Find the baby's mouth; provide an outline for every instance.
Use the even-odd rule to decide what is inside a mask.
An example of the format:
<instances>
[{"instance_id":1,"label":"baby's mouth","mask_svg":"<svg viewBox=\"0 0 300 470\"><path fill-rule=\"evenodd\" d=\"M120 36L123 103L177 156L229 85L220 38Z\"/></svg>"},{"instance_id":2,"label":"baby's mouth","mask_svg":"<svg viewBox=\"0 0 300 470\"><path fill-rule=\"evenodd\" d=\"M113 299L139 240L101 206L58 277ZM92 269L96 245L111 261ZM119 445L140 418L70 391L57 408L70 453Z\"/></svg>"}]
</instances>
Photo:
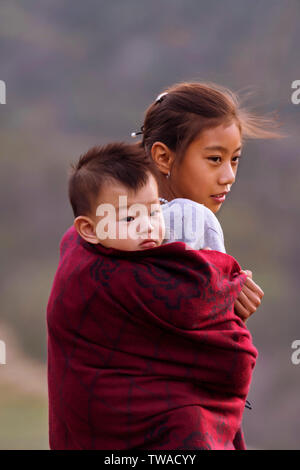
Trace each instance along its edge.
<instances>
[{"instance_id":1,"label":"baby's mouth","mask_svg":"<svg viewBox=\"0 0 300 470\"><path fill-rule=\"evenodd\" d=\"M140 245L143 249L147 249L156 247L158 244L156 240L151 239L147 239L143 241Z\"/></svg>"}]
</instances>

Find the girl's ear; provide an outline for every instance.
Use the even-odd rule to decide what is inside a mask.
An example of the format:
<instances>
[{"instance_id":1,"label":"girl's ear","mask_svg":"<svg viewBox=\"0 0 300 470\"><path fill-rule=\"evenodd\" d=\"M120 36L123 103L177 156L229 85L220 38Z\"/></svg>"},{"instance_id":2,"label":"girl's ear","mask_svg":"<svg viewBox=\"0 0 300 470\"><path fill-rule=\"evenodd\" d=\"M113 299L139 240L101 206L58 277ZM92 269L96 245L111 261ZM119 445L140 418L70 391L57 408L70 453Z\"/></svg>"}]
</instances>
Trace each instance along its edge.
<instances>
[{"instance_id":1,"label":"girl's ear","mask_svg":"<svg viewBox=\"0 0 300 470\"><path fill-rule=\"evenodd\" d=\"M78 216L74 221L74 226L79 235L86 241L93 244L98 244L99 242L96 233L93 221L88 217L84 216Z\"/></svg>"},{"instance_id":2,"label":"girl's ear","mask_svg":"<svg viewBox=\"0 0 300 470\"><path fill-rule=\"evenodd\" d=\"M169 174L175 158L175 155L164 143L160 142L155 142L152 146L151 150L151 154L152 158L160 172L165 176Z\"/></svg>"}]
</instances>

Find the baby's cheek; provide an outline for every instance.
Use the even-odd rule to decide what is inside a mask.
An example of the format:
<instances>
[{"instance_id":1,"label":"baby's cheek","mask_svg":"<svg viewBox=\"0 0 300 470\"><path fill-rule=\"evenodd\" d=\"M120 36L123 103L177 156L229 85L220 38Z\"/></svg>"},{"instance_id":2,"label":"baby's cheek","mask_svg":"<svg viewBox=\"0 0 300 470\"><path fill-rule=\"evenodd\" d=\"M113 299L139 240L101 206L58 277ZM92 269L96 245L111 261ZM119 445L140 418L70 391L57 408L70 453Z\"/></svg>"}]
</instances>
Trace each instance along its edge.
<instances>
[{"instance_id":1,"label":"baby's cheek","mask_svg":"<svg viewBox=\"0 0 300 470\"><path fill-rule=\"evenodd\" d=\"M138 244L136 240L133 240L129 238L125 240L117 240L116 243L116 248L121 250L128 251L136 251L138 248Z\"/></svg>"},{"instance_id":2,"label":"baby's cheek","mask_svg":"<svg viewBox=\"0 0 300 470\"><path fill-rule=\"evenodd\" d=\"M128 224L123 222L118 222L116 226L116 239L121 240L126 240L128 237Z\"/></svg>"}]
</instances>

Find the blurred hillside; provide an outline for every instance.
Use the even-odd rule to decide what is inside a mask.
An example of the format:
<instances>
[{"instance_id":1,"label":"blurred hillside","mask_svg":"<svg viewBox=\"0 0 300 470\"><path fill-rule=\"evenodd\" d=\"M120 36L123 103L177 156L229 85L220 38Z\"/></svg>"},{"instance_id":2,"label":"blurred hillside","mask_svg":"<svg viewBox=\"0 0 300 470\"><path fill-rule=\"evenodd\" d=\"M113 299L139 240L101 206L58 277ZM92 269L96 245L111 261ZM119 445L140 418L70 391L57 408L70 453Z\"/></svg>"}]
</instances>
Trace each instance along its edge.
<instances>
[{"instance_id":1,"label":"blurred hillside","mask_svg":"<svg viewBox=\"0 0 300 470\"><path fill-rule=\"evenodd\" d=\"M8 450L47 449L48 445L47 387L46 368L41 362L25 356L12 329L8 327L1 322L0 326L1 335L5 337L8 348L8 355L9 367L1 366L1 374L0 385L1 395L0 418L0 448Z\"/></svg>"},{"instance_id":2,"label":"blurred hillside","mask_svg":"<svg viewBox=\"0 0 300 470\"><path fill-rule=\"evenodd\" d=\"M0 106L1 169L0 188L2 265L1 276L1 322L14 330L25 356L45 362L46 356L45 314L48 297L58 260L59 240L72 221L66 190L68 165L90 146L112 140L130 140L130 132L140 127L144 111L162 89L178 81L195 80L215 81L236 91L254 91L249 102L257 112L277 111L287 137L279 141L251 142L246 145L237 181L219 217L224 230L227 251L238 259L243 268L252 270L255 281L263 288L265 295L262 306L248 323L260 354L249 398L254 409L245 413L244 429L249 445L256 448L300 448L300 425L299 418L300 368L291 364L291 343L300 336L298 293L300 255L299 242L300 220L298 216L300 177L299 138L300 107L291 103L291 82L300 79L298 37L300 18L299 0L260 0L254 2L250 0L170 0L145 2L140 0L87 1L81 2L52 0L19 2L2 0L0 10L1 79L7 83L7 104ZM4 390L3 370L13 368L10 359L0 370L0 389ZM7 420L17 405L7 405ZM5 448L6 440L0 432L0 448ZM0 326L0 339L9 342ZM20 387L19 400L21 404L24 395Z\"/></svg>"}]
</instances>

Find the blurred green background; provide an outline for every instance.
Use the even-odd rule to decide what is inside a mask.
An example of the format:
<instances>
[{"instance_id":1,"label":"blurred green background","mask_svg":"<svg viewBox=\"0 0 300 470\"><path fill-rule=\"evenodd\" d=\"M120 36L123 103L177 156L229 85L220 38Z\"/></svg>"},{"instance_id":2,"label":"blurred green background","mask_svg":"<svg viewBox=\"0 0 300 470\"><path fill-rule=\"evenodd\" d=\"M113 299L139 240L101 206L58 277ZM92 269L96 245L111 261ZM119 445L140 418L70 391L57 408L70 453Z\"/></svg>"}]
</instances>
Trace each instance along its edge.
<instances>
[{"instance_id":1,"label":"blurred green background","mask_svg":"<svg viewBox=\"0 0 300 470\"><path fill-rule=\"evenodd\" d=\"M47 449L46 329L45 316L47 302L58 259L58 247L61 236L73 221L67 198L66 184L68 165L91 146L113 140L130 140L130 133L140 127L145 109L163 88L178 81L195 80L213 81L238 91L251 89L254 93L250 101L258 112L277 111L287 137L281 141L253 142L246 145L236 184L219 216L224 232L227 251L238 259L243 268L252 270L255 280L265 291L264 303L247 323L260 353L249 396L253 409L244 412L244 429L247 442L251 448L295 449L300 447L300 367L291 363L291 343L300 337L300 326L298 305L300 252L299 247L299 199L300 177L299 141L300 106L291 104L291 82L300 78L299 40L300 4L298 0L164 0L63 1L51 0L18 2L14 0L2 0L0 8L0 79L7 83L7 105L0 105L1 170L0 177L1 199L1 296L0 339L7 343L7 365L0 365L0 449Z\"/></svg>"}]
</instances>

